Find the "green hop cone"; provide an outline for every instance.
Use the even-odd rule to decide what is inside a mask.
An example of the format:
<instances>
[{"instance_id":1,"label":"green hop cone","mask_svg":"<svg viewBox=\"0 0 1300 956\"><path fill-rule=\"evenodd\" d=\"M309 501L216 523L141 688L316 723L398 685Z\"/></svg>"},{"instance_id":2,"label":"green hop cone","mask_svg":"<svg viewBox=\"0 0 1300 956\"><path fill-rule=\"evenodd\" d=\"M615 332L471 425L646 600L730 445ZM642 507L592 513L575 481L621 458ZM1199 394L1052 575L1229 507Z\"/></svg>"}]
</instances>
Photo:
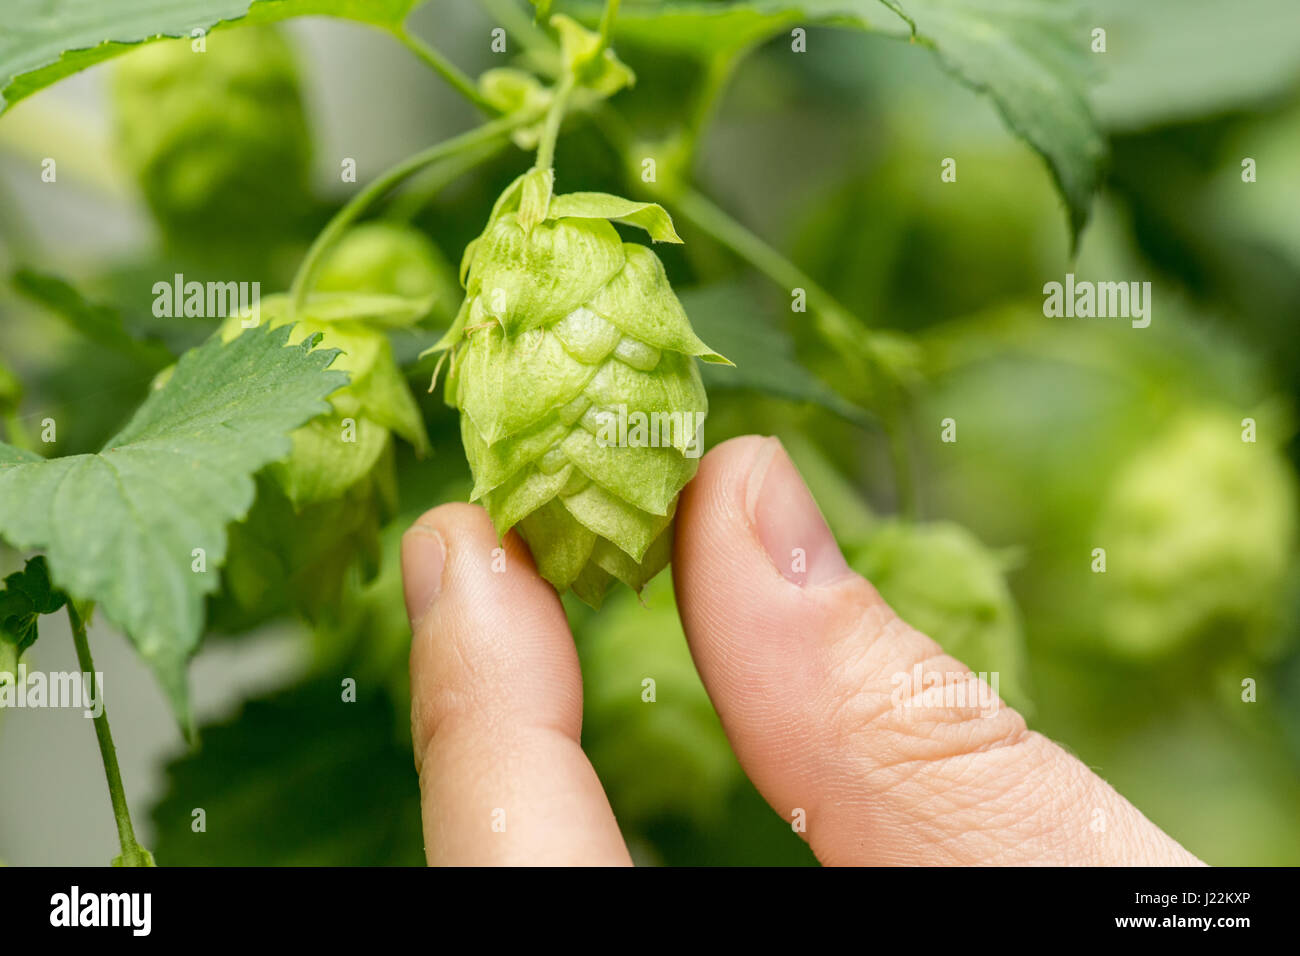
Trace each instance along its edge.
<instances>
[{"instance_id":1,"label":"green hop cone","mask_svg":"<svg viewBox=\"0 0 1300 956\"><path fill-rule=\"evenodd\" d=\"M1018 609L1006 580L1007 557L989 549L965 528L950 522L913 523L887 520L872 531L867 541L850 554L850 565L873 584L888 604L909 624L938 641L944 651L978 673L998 674L998 693L1022 710L1030 704L1025 688L1026 653Z\"/></svg>"},{"instance_id":2,"label":"green hop cone","mask_svg":"<svg viewBox=\"0 0 1300 956\"><path fill-rule=\"evenodd\" d=\"M275 328L294 322L289 341L296 343L318 334L317 348L341 350L330 367L350 374L349 384L329 395L331 409L293 432L291 454L259 474L257 499L248 518L232 527L230 553L222 580L228 600L213 613L217 626L239 629L293 607L314 618L336 602L350 568L359 560L364 573L373 574L380 565L380 530L397 506L394 436L403 438L423 457L430 449L420 410L396 361L384 327L414 317L403 298L370 293L326 292L310 297L297 317L291 317L288 296L274 295L261 299L258 322ZM242 334L242 317L234 314L223 325L219 333L226 342Z\"/></svg>"},{"instance_id":3,"label":"green hop cone","mask_svg":"<svg viewBox=\"0 0 1300 956\"><path fill-rule=\"evenodd\" d=\"M584 602L597 607L614 578L638 591L669 562L677 496L696 471L707 399L694 359L727 363L698 339L670 286L658 257L645 245L622 242L612 222L644 228L655 241L681 242L663 208L594 192L551 196L551 171L534 169L509 187L495 205L486 230L467 248L461 269L467 295L450 330L433 350L448 352L447 402L460 410L462 439L475 482L470 499L483 502L500 535L517 526L544 577L561 592L570 589Z\"/></svg>"},{"instance_id":4,"label":"green hop cone","mask_svg":"<svg viewBox=\"0 0 1300 956\"><path fill-rule=\"evenodd\" d=\"M164 235L175 244L200 246L215 241L242 243L285 230L306 209L310 145L294 53L282 35L270 25L218 30L204 40L204 52L195 51L189 39L151 43L123 58L114 76L113 95L119 153L126 167L134 174Z\"/></svg>"},{"instance_id":5,"label":"green hop cone","mask_svg":"<svg viewBox=\"0 0 1300 956\"><path fill-rule=\"evenodd\" d=\"M646 588L639 600L628 591L612 596L600 615L590 615L577 632L585 690L583 745L625 830L645 827L664 817L682 818L705 826L717 822L731 791L743 777L712 704L693 664L678 615L671 581L664 577Z\"/></svg>"},{"instance_id":6,"label":"green hop cone","mask_svg":"<svg viewBox=\"0 0 1300 956\"><path fill-rule=\"evenodd\" d=\"M322 263L314 282L316 292L341 292L396 296L414 300L432 299L436 310L446 309L444 324L451 320L459 295L454 269L433 242L419 230L405 224L376 221L362 224L351 229Z\"/></svg>"},{"instance_id":7,"label":"green hop cone","mask_svg":"<svg viewBox=\"0 0 1300 956\"><path fill-rule=\"evenodd\" d=\"M1294 477L1281 455L1262 441L1243 441L1242 426L1232 417L1215 412L1198 411L1184 414L1118 473L1105 501L1093 538L1106 552L1106 573L1089 575L1100 620L1098 637L1112 650L1136 658L1158 656L1204 636L1219 641L1232 633L1263 642L1279 629L1270 626L1284 590L1295 539Z\"/></svg>"}]
</instances>

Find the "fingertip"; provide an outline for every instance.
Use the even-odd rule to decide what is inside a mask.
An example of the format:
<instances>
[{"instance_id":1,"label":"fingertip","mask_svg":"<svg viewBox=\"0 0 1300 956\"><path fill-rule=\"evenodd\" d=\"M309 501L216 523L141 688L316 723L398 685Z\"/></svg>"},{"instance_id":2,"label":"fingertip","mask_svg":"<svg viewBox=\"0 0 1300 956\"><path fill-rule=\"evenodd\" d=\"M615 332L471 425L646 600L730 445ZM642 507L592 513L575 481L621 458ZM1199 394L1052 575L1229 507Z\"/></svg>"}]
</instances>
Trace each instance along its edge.
<instances>
[{"instance_id":1,"label":"fingertip","mask_svg":"<svg viewBox=\"0 0 1300 956\"><path fill-rule=\"evenodd\" d=\"M628 855L600 784L580 747L582 692L579 663L565 615L554 588L539 576L524 543L513 531L501 540L486 512L478 505L448 504L424 513L405 534L402 544L403 564L413 635L411 651L412 735L421 788L427 855L434 863L627 863Z\"/></svg>"},{"instance_id":2,"label":"fingertip","mask_svg":"<svg viewBox=\"0 0 1300 956\"><path fill-rule=\"evenodd\" d=\"M513 531L501 540L485 510L479 505L452 502L425 512L403 535L402 556L406 600L412 628L411 669L413 712L417 749L426 744L446 715L468 702L500 712L522 710L527 719L553 719L560 727L580 726L581 690L577 659L564 611L553 588L538 575L526 547Z\"/></svg>"}]
</instances>

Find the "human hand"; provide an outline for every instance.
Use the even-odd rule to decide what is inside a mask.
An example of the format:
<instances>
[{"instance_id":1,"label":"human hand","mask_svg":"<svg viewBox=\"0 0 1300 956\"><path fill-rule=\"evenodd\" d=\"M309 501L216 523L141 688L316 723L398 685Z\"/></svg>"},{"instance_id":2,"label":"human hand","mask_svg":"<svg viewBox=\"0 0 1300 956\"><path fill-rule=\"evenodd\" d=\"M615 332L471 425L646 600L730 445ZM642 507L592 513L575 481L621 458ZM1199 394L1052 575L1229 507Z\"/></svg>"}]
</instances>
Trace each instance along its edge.
<instances>
[{"instance_id":1,"label":"human hand","mask_svg":"<svg viewBox=\"0 0 1300 956\"><path fill-rule=\"evenodd\" d=\"M1200 863L1091 771L1005 706L897 708L895 674L966 674L966 668L896 616L871 585L849 568L805 485L778 440L749 436L726 442L709 452L679 501L673 570L679 610L697 668L744 770L775 811L789 821L802 810L808 844L823 864L1195 865ZM450 503L428 512L405 534L402 556L407 607L412 623L412 729L421 787L426 854L431 864L625 865L631 860L604 792L580 745L582 687L577 653L556 591L536 573L526 546L512 531L505 540L505 571L493 571L492 551L501 546L485 511L477 506ZM806 571L790 571L792 550L803 549Z\"/></svg>"}]
</instances>

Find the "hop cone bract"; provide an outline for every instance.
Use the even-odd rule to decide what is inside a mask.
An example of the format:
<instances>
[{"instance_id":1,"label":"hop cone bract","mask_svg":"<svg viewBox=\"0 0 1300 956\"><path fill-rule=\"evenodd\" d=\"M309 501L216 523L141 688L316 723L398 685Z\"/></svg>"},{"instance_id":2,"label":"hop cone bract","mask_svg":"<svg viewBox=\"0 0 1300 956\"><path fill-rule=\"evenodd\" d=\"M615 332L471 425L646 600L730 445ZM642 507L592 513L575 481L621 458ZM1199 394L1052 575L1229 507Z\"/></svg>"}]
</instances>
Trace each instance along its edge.
<instances>
[{"instance_id":1,"label":"hop cone bract","mask_svg":"<svg viewBox=\"0 0 1300 956\"><path fill-rule=\"evenodd\" d=\"M450 351L446 401L461 411L462 439L475 481L471 499L484 503L500 535L515 526L529 545L541 574L562 592L569 589L595 607L614 578L639 591L670 559L673 517L679 492L696 471L707 399L694 358L726 363L695 335L655 253L643 245L622 242L612 221L645 228L656 241L680 241L662 208L593 192L550 196L550 172L535 170L516 181L499 199L485 231L466 251L461 271L467 294L453 327L435 349Z\"/></svg>"}]
</instances>

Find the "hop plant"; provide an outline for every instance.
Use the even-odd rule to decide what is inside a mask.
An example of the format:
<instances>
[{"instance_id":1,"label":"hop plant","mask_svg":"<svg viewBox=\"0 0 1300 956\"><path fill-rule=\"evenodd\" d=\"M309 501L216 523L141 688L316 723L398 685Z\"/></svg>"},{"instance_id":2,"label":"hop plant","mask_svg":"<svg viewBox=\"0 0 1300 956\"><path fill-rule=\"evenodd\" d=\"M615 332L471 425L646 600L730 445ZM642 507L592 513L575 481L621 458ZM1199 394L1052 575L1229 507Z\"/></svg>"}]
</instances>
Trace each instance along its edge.
<instances>
[{"instance_id":1,"label":"hop plant","mask_svg":"<svg viewBox=\"0 0 1300 956\"><path fill-rule=\"evenodd\" d=\"M552 170L535 168L508 187L495 205L484 232L468 246L461 267L466 296L454 324L434 349L450 357L445 389L448 404L460 410L462 439L474 479L471 499L484 503L500 535L516 526L530 548L541 574L561 592L570 589L587 604L597 607L614 578L639 591L669 560L678 493L696 472L707 400L695 360L728 363L696 337L655 253L644 245L622 242L612 223L644 228L654 241L681 242L663 208L599 193L551 194Z\"/></svg>"},{"instance_id":2,"label":"hop plant","mask_svg":"<svg viewBox=\"0 0 1300 956\"><path fill-rule=\"evenodd\" d=\"M1118 474L1103 506L1094 538L1107 552L1107 571L1094 577L1100 621L1099 638L1113 650L1129 656L1152 656L1171 651L1205 634L1244 633L1247 637L1263 636L1270 611L1276 609L1291 558L1296 528L1293 476L1277 452L1263 443L1243 442L1239 425L1231 418L1213 411L1187 412Z\"/></svg>"},{"instance_id":3,"label":"hop plant","mask_svg":"<svg viewBox=\"0 0 1300 956\"><path fill-rule=\"evenodd\" d=\"M348 570L360 559L362 570L372 574L380 565L380 529L397 508L394 435L405 439L420 456L429 452L428 438L418 406L397 363L384 327L414 322L421 310L402 298L365 293L329 292L313 296L298 315L291 312L287 296L269 296L260 302L259 322L276 328L293 322L290 343L319 335L316 347L341 350L330 367L349 373L349 384L328 396L332 408L292 433L292 451L285 460L272 464L260 475L257 502L247 519L231 528L231 550L223 578L227 601L214 615L219 626L242 627L283 609L278 600L313 616L336 601ZM226 342L243 333L241 316L233 315L223 325L219 333Z\"/></svg>"},{"instance_id":4,"label":"hop plant","mask_svg":"<svg viewBox=\"0 0 1300 956\"><path fill-rule=\"evenodd\" d=\"M459 293L454 270L431 240L414 227L399 223L377 221L362 224L351 229L322 263L314 283L316 292L340 292L398 296L413 299L433 298L437 307L446 303L447 321L451 319Z\"/></svg>"},{"instance_id":5,"label":"hop plant","mask_svg":"<svg viewBox=\"0 0 1300 956\"><path fill-rule=\"evenodd\" d=\"M629 592L613 595L600 615L590 615L578 632L578 646L585 686L583 745L623 827L644 827L669 816L705 825L716 822L733 787L743 778L714 708L692 662L677 610L671 581L664 578L647 587L640 602Z\"/></svg>"},{"instance_id":6,"label":"hop plant","mask_svg":"<svg viewBox=\"0 0 1300 956\"><path fill-rule=\"evenodd\" d=\"M917 523L887 520L874 529L867 541L850 555L850 564L873 583L887 603L908 623L937 640L945 651L977 672L999 673L999 694L1022 708L1029 704L1025 688L1025 652L1019 612L1006 580L1007 556L992 551L961 526L949 522Z\"/></svg>"},{"instance_id":7,"label":"hop plant","mask_svg":"<svg viewBox=\"0 0 1300 956\"><path fill-rule=\"evenodd\" d=\"M288 43L273 26L252 26L219 31L207 39L204 52L193 51L190 40L150 43L124 57L114 76L113 94L119 154L126 167L134 174L164 235L174 243L246 242L282 230L305 209L310 147L296 64Z\"/></svg>"}]
</instances>

